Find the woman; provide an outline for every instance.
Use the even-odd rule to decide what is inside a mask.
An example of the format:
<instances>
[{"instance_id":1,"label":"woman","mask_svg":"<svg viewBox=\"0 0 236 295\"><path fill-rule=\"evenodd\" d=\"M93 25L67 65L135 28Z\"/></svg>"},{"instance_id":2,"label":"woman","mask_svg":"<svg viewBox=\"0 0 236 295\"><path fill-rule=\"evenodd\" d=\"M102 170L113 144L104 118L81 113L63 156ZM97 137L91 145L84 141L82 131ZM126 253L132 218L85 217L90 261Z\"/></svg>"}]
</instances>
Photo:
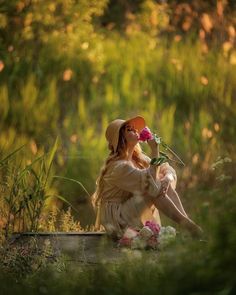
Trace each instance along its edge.
<instances>
[{"instance_id":1,"label":"woman","mask_svg":"<svg viewBox=\"0 0 236 295\"><path fill-rule=\"evenodd\" d=\"M116 119L109 124L106 131L106 136L110 153L98 177L96 190L92 197L93 206L97 209L97 218L96 225L102 224L109 235L115 240L121 238L126 228L130 226L139 229L144 225L147 220L155 221L160 224L160 220L158 210L162 211L168 217L179 224L190 232L194 236L198 236L201 232L201 228L192 221L187 215L182 205L180 198L175 190L177 178L175 171L168 163L164 163L159 167L153 164L150 158L143 153L139 144L139 132L146 126L144 118L138 116L127 120ZM155 140L152 139L147 141L151 151L151 158L159 158L159 147Z\"/></svg>"}]
</instances>

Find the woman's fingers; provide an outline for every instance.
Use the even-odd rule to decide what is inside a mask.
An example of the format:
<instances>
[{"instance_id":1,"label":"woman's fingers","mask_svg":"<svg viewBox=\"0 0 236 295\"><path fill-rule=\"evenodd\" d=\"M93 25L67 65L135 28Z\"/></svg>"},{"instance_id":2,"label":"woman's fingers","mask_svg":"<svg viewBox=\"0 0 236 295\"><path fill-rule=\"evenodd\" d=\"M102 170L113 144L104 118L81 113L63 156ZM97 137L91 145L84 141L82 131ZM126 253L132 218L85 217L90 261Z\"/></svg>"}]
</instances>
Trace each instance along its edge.
<instances>
[{"instance_id":1,"label":"woman's fingers","mask_svg":"<svg viewBox=\"0 0 236 295\"><path fill-rule=\"evenodd\" d=\"M154 138L147 141L147 142L149 146L151 149L152 150L156 150L158 148L158 144L156 142Z\"/></svg>"}]
</instances>

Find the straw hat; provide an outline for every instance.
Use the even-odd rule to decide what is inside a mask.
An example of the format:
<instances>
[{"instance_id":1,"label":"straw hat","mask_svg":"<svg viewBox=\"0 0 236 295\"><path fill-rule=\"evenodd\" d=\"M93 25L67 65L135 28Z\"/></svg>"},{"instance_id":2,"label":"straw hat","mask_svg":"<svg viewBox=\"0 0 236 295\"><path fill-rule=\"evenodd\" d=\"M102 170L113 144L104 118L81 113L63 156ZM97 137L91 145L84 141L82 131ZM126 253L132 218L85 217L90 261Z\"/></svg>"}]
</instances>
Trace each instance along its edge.
<instances>
[{"instance_id":1,"label":"straw hat","mask_svg":"<svg viewBox=\"0 0 236 295\"><path fill-rule=\"evenodd\" d=\"M135 128L140 133L141 131L146 125L144 118L140 116L137 116L133 118L127 120L117 119L111 122L108 126L105 133L106 138L109 144L109 145L113 147L114 152L116 152L118 144L119 138L119 132L123 125L129 124Z\"/></svg>"}]
</instances>

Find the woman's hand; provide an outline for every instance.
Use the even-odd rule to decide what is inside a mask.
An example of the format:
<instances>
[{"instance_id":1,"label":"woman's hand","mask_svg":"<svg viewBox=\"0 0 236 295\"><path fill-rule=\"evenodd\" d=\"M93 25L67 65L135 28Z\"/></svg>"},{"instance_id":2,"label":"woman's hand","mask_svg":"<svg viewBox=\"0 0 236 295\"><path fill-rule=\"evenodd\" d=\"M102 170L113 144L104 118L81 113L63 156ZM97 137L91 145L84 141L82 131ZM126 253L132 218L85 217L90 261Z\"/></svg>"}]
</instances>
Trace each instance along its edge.
<instances>
[{"instance_id":1,"label":"woman's hand","mask_svg":"<svg viewBox=\"0 0 236 295\"><path fill-rule=\"evenodd\" d=\"M158 145L155 139L155 138L148 140L147 142L152 151L158 150L156 149L159 147L159 143Z\"/></svg>"},{"instance_id":2,"label":"woman's hand","mask_svg":"<svg viewBox=\"0 0 236 295\"><path fill-rule=\"evenodd\" d=\"M149 146L151 149L151 158L159 157L159 145L154 138L147 141L147 142Z\"/></svg>"}]
</instances>

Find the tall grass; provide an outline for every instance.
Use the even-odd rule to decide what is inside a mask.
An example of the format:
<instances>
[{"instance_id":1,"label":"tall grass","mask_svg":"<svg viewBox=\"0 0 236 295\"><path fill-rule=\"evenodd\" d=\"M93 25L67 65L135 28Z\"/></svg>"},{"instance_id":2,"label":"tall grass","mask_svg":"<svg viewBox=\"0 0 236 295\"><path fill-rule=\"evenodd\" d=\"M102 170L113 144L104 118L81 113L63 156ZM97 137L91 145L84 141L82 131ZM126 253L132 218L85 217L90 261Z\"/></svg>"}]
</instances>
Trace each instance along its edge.
<instances>
[{"instance_id":1,"label":"tall grass","mask_svg":"<svg viewBox=\"0 0 236 295\"><path fill-rule=\"evenodd\" d=\"M37 231L39 227L39 220L41 216L43 208L47 199L51 197L49 194L49 181L52 163L58 144L58 138L50 152L35 158L31 163L28 163L24 166L22 159L19 163L13 158L18 156L18 152L23 151L24 145L8 155L0 161L1 177L1 204L0 208L1 216L1 220L4 226L4 234L6 238L14 231Z\"/></svg>"}]
</instances>

